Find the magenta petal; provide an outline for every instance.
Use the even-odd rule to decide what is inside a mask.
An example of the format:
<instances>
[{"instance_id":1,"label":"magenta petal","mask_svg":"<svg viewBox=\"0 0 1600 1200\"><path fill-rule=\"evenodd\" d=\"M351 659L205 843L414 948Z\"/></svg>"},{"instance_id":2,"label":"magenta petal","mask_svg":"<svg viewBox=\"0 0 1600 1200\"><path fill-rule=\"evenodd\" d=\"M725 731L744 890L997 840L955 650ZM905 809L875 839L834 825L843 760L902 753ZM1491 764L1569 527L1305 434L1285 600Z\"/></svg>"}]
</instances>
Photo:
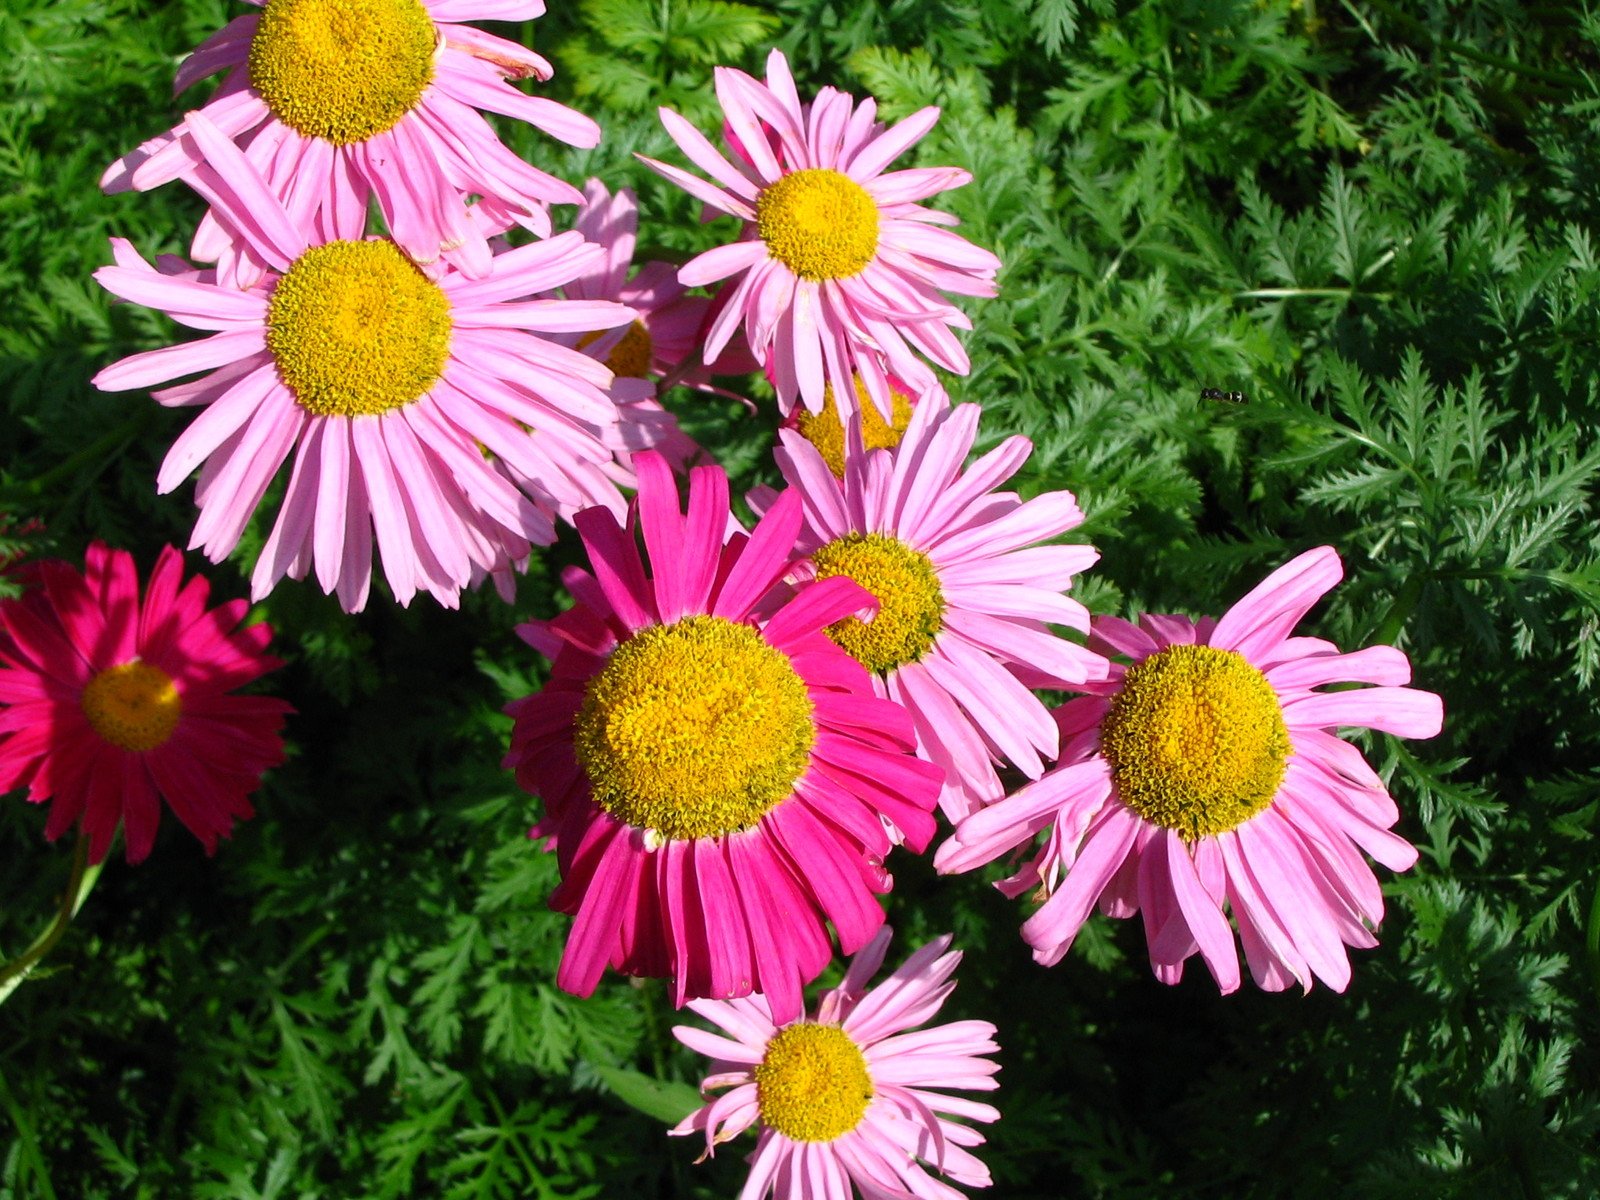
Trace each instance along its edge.
<instances>
[{"instance_id":1,"label":"magenta petal","mask_svg":"<svg viewBox=\"0 0 1600 1200\"><path fill-rule=\"evenodd\" d=\"M1178 905L1198 945L1203 958L1224 995L1237 990L1241 981L1240 966L1233 932L1216 901L1202 885L1191 852L1178 833L1168 830L1158 836L1165 844L1168 873Z\"/></svg>"},{"instance_id":2,"label":"magenta petal","mask_svg":"<svg viewBox=\"0 0 1600 1200\"><path fill-rule=\"evenodd\" d=\"M557 975L557 986L573 994L586 997L592 993L617 947L617 934L626 906L638 904L638 861L630 845L633 836L628 828L611 824L609 839L578 909L577 918L568 938Z\"/></svg>"},{"instance_id":3,"label":"magenta petal","mask_svg":"<svg viewBox=\"0 0 1600 1200\"><path fill-rule=\"evenodd\" d=\"M1284 717L1291 729L1300 726L1316 728L1345 727L1366 727L1405 737L1424 738L1436 736L1442 728L1442 699L1434 693L1403 687L1374 687L1341 692L1319 693L1288 701L1283 707Z\"/></svg>"},{"instance_id":4,"label":"magenta petal","mask_svg":"<svg viewBox=\"0 0 1600 1200\"><path fill-rule=\"evenodd\" d=\"M731 620L742 620L786 571L793 559L796 540L803 518L799 495L788 488L756 526L732 570L717 591L711 614Z\"/></svg>"},{"instance_id":5,"label":"magenta petal","mask_svg":"<svg viewBox=\"0 0 1600 1200\"><path fill-rule=\"evenodd\" d=\"M1324 546L1306 552L1276 570L1227 611L1211 634L1209 644L1222 649L1234 650L1252 660L1264 654L1284 639L1315 603L1342 578L1342 563L1332 547Z\"/></svg>"},{"instance_id":6,"label":"magenta petal","mask_svg":"<svg viewBox=\"0 0 1600 1200\"><path fill-rule=\"evenodd\" d=\"M1023 939L1034 948L1034 959L1047 967L1059 962L1068 950L1102 890L1122 864L1133 845L1141 824L1140 819L1127 808L1119 804L1110 808L1086 836L1083 848L1063 882L1038 911L1023 924Z\"/></svg>"}]
</instances>

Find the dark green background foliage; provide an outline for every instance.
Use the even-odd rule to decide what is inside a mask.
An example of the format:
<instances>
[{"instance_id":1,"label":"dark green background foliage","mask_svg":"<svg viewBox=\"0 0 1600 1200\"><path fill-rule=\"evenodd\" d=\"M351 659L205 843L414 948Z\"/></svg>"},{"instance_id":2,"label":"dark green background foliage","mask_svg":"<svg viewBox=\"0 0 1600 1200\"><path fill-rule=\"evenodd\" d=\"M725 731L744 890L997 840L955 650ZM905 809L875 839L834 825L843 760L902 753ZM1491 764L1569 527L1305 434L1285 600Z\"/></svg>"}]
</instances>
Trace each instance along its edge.
<instances>
[{"instance_id":1,"label":"dark green background foliage","mask_svg":"<svg viewBox=\"0 0 1600 1200\"><path fill-rule=\"evenodd\" d=\"M585 154L509 129L518 150L562 175L639 189L649 251L680 256L727 234L631 159L635 149L677 160L653 113L664 102L710 126L712 65L758 67L772 43L789 51L803 84L873 92L891 117L937 101L945 118L915 157L970 167L976 182L946 198L972 238L1003 257L1000 299L971 305L973 373L950 390L985 405L984 438L1026 432L1038 445L1020 486L1076 490L1105 559L1082 586L1094 611L1216 611L1298 550L1334 542L1350 577L1306 625L1347 647L1394 639L1447 704L1446 734L1429 744L1372 739L1423 861L1386 885L1391 913L1347 993L1219 995L1197 961L1176 989L1151 979L1138 923L1096 920L1060 968L1036 969L1014 931L1023 913L973 878L938 880L924 862L901 861L890 909L904 948L949 927L970 950L951 1014L995 1019L1005 1051L989 1160L999 1196L1590 1196L1597 1191L1597 712L1600 577L1593 517L1600 351L1600 20L1560 3L1112 3L1107 0L791 0L761 9L706 0L563 0L527 34L558 64L551 91L603 121L605 145ZM50 965L0 1009L0 1197L731 1197L743 1178L737 1146L704 1166L650 1114L679 1110L699 1062L676 1048L662 989L613 979L582 1003L551 984L568 921L544 909L555 867L523 836L537 809L501 769L507 699L537 686L542 665L510 633L516 619L560 606L557 569L577 556L570 538L536 561L513 610L485 595L448 614L426 599L346 617L309 585L284 584L261 607L289 664L272 685L295 703L290 760L257 795L260 814L210 861L172 820L144 866L112 864ZM0 11L0 439L0 509L49 524L33 550L76 557L96 534L151 559L192 525L190 487L158 500L154 468L189 415L87 386L101 365L174 336L164 318L109 302L88 278L115 231L149 252L183 250L200 207L181 187L106 199L94 187L104 163L179 118L167 89L176 59L237 10L216 0L10 0ZM44 814L13 795L0 804L0 948L15 954L45 920L68 865L40 836ZM771 415L676 395L684 420L745 485L770 478ZM261 523L214 577L222 595L241 594ZM1246 391L1245 406L1200 402L1202 386Z\"/></svg>"}]
</instances>

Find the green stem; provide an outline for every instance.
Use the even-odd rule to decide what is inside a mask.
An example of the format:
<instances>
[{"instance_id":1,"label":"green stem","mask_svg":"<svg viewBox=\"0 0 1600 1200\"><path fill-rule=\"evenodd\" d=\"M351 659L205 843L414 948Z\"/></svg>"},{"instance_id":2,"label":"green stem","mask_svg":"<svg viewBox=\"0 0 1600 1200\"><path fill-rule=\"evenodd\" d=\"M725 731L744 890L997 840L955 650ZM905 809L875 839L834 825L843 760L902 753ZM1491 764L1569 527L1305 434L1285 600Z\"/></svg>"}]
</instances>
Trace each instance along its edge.
<instances>
[{"instance_id":1,"label":"green stem","mask_svg":"<svg viewBox=\"0 0 1600 1200\"><path fill-rule=\"evenodd\" d=\"M1598 995L1600 995L1600 885L1597 885L1594 901L1592 903L1587 926L1587 954L1593 984Z\"/></svg>"},{"instance_id":2,"label":"green stem","mask_svg":"<svg viewBox=\"0 0 1600 1200\"><path fill-rule=\"evenodd\" d=\"M666 1031L662 1008L665 998L665 985L650 981L645 984L645 998L644 1013L652 1067L655 1078L661 1081L667 1080L666 1063Z\"/></svg>"},{"instance_id":3,"label":"green stem","mask_svg":"<svg viewBox=\"0 0 1600 1200\"><path fill-rule=\"evenodd\" d=\"M2 1072L0 1072L0 1105L9 1116L18 1133L21 1165L32 1170L42 1200L56 1200L56 1194L52 1186L36 1132L29 1121L26 1112L13 1095Z\"/></svg>"},{"instance_id":4,"label":"green stem","mask_svg":"<svg viewBox=\"0 0 1600 1200\"><path fill-rule=\"evenodd\" d=\"M0 968L0 1003L4 1002L34 968L58 943L93 887L103 867L103 863L90 866L88 862L88 838L80 833L75 844L71 869L56 915L52 922L19 957Z\"/></svg>"},{"instance_id":5,"label":"green stem","mask_svg":"<svg viewBox=\"0 0 1600 1200\"><path fill-rule=\"evenodd\" d=\"M1377 644L1393 645L1421 597L1424 585L1424 577L1420 574L1414 574L1408 579L1373 636L1372 641Z\"/></svg>"},{"instance_id":6,"label":"green stem","mask_svg":"<svg viewBox=\"0 0 1600 1200\"><path fill-rule=\"evenodd\" d=\"M152 407L142 405L137 415L124 422L68 457L51 469L32 479L17 484L12 490L20 495L37 496L60 481L80 474L85 467L99 462L109 451L136 436L148 425L152 415Z\"/></svg>"},{"instance_id":7,"label":"green stem","mask_svg":"<svg viewBox=\"0 0 1600 1200\"><path fill-rule=\"evenodd\" d=\"M1382 0L1368 0L1372 7L1413 35L1430 40L1441 51L1516 74L1573 89L1581 88L1585 81L1577 74L1529 66L1493 53L1482 51L1463 43L1439 37L1423 23L1408 16Z\"/></svg>"}]
</instances>

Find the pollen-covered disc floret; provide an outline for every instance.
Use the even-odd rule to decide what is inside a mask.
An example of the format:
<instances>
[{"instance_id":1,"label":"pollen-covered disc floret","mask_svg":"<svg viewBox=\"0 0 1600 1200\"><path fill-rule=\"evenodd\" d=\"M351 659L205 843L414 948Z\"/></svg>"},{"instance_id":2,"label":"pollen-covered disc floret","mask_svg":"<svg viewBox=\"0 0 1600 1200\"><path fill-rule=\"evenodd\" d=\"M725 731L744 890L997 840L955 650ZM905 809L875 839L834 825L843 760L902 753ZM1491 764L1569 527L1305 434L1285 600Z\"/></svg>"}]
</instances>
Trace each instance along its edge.
<instances>
[{"instance_id":1,"label":"pollen-covered disc floret","mask_svg":"<svg viewBox=\"0 0 1600 1200\"><path fill-rule=\"evenodd\" d=\"M1238 653L1207 646L1171 646L1130 667L1101 727L1101 743L1122 800L1148 821L1176 831L1189 841L1231 830L1269 806L1279 787L1292 748L1277 695L1264 674Z\"/></svg>"},{"instance_id":2,"label":"pollen-covered disc floret","mask_svg":"<svg viewBox=\"0 0 1600 1200\"><path fill-rule=\"evenodd\" d=\"M1039 778L1060 747L1057 727L1033 686L1070 687L1106 677L1106 658L1050 628L1055 624L1088 631L1088 610L1064 593L1099 556L1087 545L1042 544L1079 524L1084 516L1069 492L1048 492L1027 500L999 488L1025 463L1032 446L1024 437L1009 438L967 466L980 424L978 405L951 406L940 391L919 394L902 437L893 449L847 449L848 462L842 479L798 426L781 429L777 462L786 480L805 493L807 524L799 545L817 578L849 577L878 598L879 610L831 624L828 635L873 674L874 687L912 714L920 754L946 772L940 805L953 822L1001 797L1005 790L996 765L1006 761L1030 777ZM752 505L766 503L761 494L752 493Z\"/></svg>"},{"instance_id":3,"label":"pollen-covered disc floret","mask_svg":"<svg viewBox=\"0 0 1600 1200\"><path fill-rule=\"evenodd\" d=\"M940 111L930 105L887 127L876 122L877 105L827 87L803 102L782 51L769 54L765 81L727 67L714 71L715 90L722 109L725 156L680 115L662 108L662 120L684 154L711 179L650 159L642 160L713 209L742 222L736 236L684 263L676 277L686 287L720 285L702 341L704 361L715 364L741 326L757 359L767 368L785 417L799 406L818 411L829 383L842 409L853 403L854 377L860 377L879 411L890 412L890 378L897 378L918 398L940 386L932 365L962 375L971 363L953 330L972 326L945 293L992 297L1000 261L950 230L956 220L929 207L929 198L970 181L969 171L947 165L893 170L891 164L931 131Z\"/></svg>"},{"instance_id":4,"label":"pollen-covered disc floret","mask_svg":"<svg viewBox=\"0 0 1600 1200\"><path fill-rule=\"evenodd\" d=\"M802 279L820 281L850 277L859 273L873 260L878 246L879 222L877 203L861 185L839 170L814 168L791 172L762 190L755 203L758 232L772 255Z\"/></svg>"},{"instance_id":5,"label":"pollen-covered disc floret","mask_svg":"<svg viewBox=\"0 0 1600 1200\"><path fill-rule=\"evenodd\" d=\"M595 801L620 822L677 840L721 836L751 827L788 794L806 767L816 734L806 688L787 657L763 640L755 628L716 617L692 616L671 625L648 626L620 645L590 684L575 726L576 757L591 780Z\"/></svg>"},{"instance_id":6,"label":"pollen-covered disc floret","mask_svg":"<svg viewBox=\"0 0 1600 1200\"><path fill-rule=\"evenodd\" d=\"M999 1065L987 1057L997 1051L992 1023L968 1020L926 1027L954 986L951 978L961 958L947 934L920 948L878 986L871 986L891 938L885 928L852 959L839 986L823 993L815 1007L791 1020L774 1017L769 996L754 995L745 1000L693 1002L693 1012L719 1027L718 1033L683 1025L672 1030L681 1043L710 1058L701 1090L729 1089L691 1114L670 1131L675 1135L703 1134L708 1157L747 1129L758 1131L744 1200L840 1200L857 1195L955 1199L960 1193L934 1176L968 1187L989 1186L989 1171L970 1150L985 1140L978 1125L998 1119L997 1109L970 1096L945 1093L994 1090Z\"/></svg>"},{"instance_id":7,"label":"pollen-covered disc floret","mask_svg":"<svg viewBox=\"0 0 1600 1200\"><path fill-rule=\"evenodd\" d=\"M126 750L147 751L164 744L176 729L182 710L181 698L171 677L158 668L146 663L134 661L111 667L96 674L85 687L81 699L82 710L90 725L105 740Z\"/></svg>"},{"instance_id":8,"label":"pollen-covered disc floret","mask_svg":"<svg viewBox=\"0 0 1600 1200\"><path fill-rule=\"evenodd\" d=\"M196 231L191 257L215 265L222 285L243 289L284 268L283 252L260 257L244 235L248 229L281 244L288 230L269 219L240 227L225 219L230 189L215 187L231 152L248 151L272 196L294 210L292 229L315 232L317 240L363 237L371 206L390 236L418 263L447 262L475 279L485 277L493 254L489 239L517 223L543 239L552 233L548 205L579 201L577 189L512 153L484 116L490 112L533 126L573 146L593 147L601 134L596 122L543 96L529 95L513 81L551 78L552 64L522 44L468 24L480 19L511 21L539 15L545 6L537 0L249 0L251 7L201 42L178 66L173 89L179 93L217 72L226 74L221 86L176 127L146 142L109 166L100 182L107 191L144 190L183 178L213 206ZM222 153L195 133L195 118L213 125L232 151Z\"/></svg>"},{"instance_id":9,"label":"pollen-covered disc floret","mask_svg":"<svg viewBox=\"0 0 1600 1200\"><path fill-rule=\"evenodd\" d=\"M1381 886L1362 853L1393 870L1405 870L1417 860L1416 849L1391 829L1401 816L1382 779L1338 730L1359 726L1404 737L1432 737L1442 726L1441 698L1409 686L1411 666L1401 650L1380 644L1345 654L1321 638L1292 636L1294 628L1343 575L1334 549L1320 546L1280 567L1218 619L1147 613L1135 624L1111 616L1094 618L1089 646L1129 660L1054 712L1062 743L1055 767L1035 782L961 821L934 861L942 873L970 870L1033 844L1018 873L998 884L1008 894L1047 897L1021 928L1037 962L1051 966L1066 954L1093 909L1120 919L1142 913L1152 970L1162 982L1177 983L1190 956L1199 954L1224 994L1241 986L1240 947L1253 980L1266 991L1321 982L1342 991L1352 979L1347 947L1372 948L1384 910ZM1328 684L1375 684L1324 692Z\"/></svg>"},{"instance_id":10,"label":"pollen-covered disc floret","mask_svg":"<svg viewBox=\"0 0 1600 1200\"><path fill-rule=\"evenodd\" d=\"M389 240L337 241L305 250L278 282L268 305L266 340L283 381L302 408L316 417L377 415L417 400L439 377L449 356L452 323L449 302L441 288L426 277Z\"/></svg>"},{"instance_id":11,"label":"pollen-covered disc floret","mask_svg":"<svg viewBox=\"0 0 1600 1200\"><path fill-rule=\"evenodd\" d=\"M794 1141L828 1142L857 1127L875 1091L861 1049L840 1026L800 1022L779 1030L768 1043L763 1059L754 1072L761 1121Z\"/></svg>"},{"instance_id":12,"label":"pollen-covered disc floret","mask_svg":"<svg viewBox=\"0 0 1600 1200\"><path fill-rule=\"evenodd\" d=\"M425 275L399 243L323 236L319 223L283 206L251 160L199 111L183 127L207 158L217 222L238 232L251 260L269 268L249 287L228 286L217 272L148 264L126 241L112 241L114 261L95 278L117 297L154 307L212 335L125 359L96 374L95 386L120 391L174 381L154 398L201 413L170 447L157 476L157 491L167 494L200 469L195 496L201 510L191 543L217 561L235 549L251 517L271 497L278 514L256 558L251 587L259 600L283 577L302 578L309 572L351 612L366 605L377 551L395 599L404 606L421 590L454 608L462 590L493 574L499 583L536 546L555 541L555 519L588 505L626 506L608 471L622 440L611 372L588 355L538 335L624 328L639 314L622 304L552 299L546 294L593 266L604 253L575 230L493 255L477 279L444 263Z\"/></svg>"},{"instance_id":13,"label":"pollen-covered disc floret","mask_svg":"<svg viewBox=\"0 0 1600 1200\"><path fill-rule=\"evenodd\" d=\"M835 477L842 480L845 474L846 442L847 432L830 383L824 390L824 404L818 413L801 408L796 415L795 427L819 452ZM861 435L863 450L891 449L899 444L910 421L912 408L910 399L901 389L891 386L891 419L886 421L869 395L860 377L855 376L855 385L858 409L862 417Z\"/></svg>"},{"instance_id":14,"label":"pollen-covered disc floret","mask_svg":"<svg viewBox=\"0 0 1600 1200\"><path fill-rule=\"evenodd\" d=\"M415 106L434 75L434 53L439 39L432 20L420 0L267 0L249 51L249 79L275 117L298 132L342 146L367 139L390 128Z\"/></svg>"},{"instance_id":15,"label":"pollen-covered disc floret","mask_svg":"<svg viewBox=\"0 0 1600 1200\"><path fill-rule=\"evenodd\" d=\"M0 797L22 788L31 802L50 806L43 833L52 841L76 827L86 845L89 863L104 861L120 829L129 862L138 863L152 852L165 803L211 854L237 821L253 814L249 797L264 771L284 758L279 729L290 706L269 696L233 694L280 663L265 652L271 632L267 624L239 625L249 606L243 598L208 607L208 583L202 576L185 578L179 551L165 546L143 591L131 555L94 541L86 550L84 571L56 559L29 563L36 585L19 597L0 600Z\"/></svg>"},{"instance_id":16,"label":"pollen-covered disc floret","mask_svg":"<svg viewBox=\"0 0 1600 1200\"><path fill-rule=\"evenodd\" d=\"M550 906L575 918L555 981L578 996L591 994L608 965L623 973L667 978L676 1001L761 994L785 1022L800 1017L802 988L833 960L833 934L847 954L867 943L884 922L877 898L893 884L884 862L897 841L918 850L928 842L942 772L911 755L915 734L903 709L874 694L870 675L827 638L827 625L872 607L872 596L848 578L799 582L794 548L803 517L798 493L780 496L747 534L731 516L726 473L710 466L691 470L687 511L665 456L653 449L634 456L639 488L632 517L590 507L573 521L595 568L564 573L576 603L556 618L520 626L519 634L554 661L544 688L508 706L514 720L508 764L543 807L534 836L547 839L562 873Z\"/></svg>"},{"instance_id":17,"label":"pollen-covered disc floret","mask_svg":"<svg viewBox=\"0 0 1600 1200\"><path fill-rule=\"evenodd\" d=\"M605 357L604 363L617 377L643 379L649 377L654 347L651 336L642 321L635 320L626 330L621 338ZM603 335L597 333L589 333L580 338L577 344L580 349L587 348Z\"/></svg>"},{"instance_id":18,"label":"pollen-covered disc floret","mask_svg":"<svg viewBox=\"0 0 1600 1200\"><path fill-rule=\"evenodd\" d=\"M932 647L941 627L944 602L938 579L928 555L891 536L874 533L850 533L819 548L812 556L818 579L847 576L879 599L879 611L867 622L852 616L829 626L828 632L833 641L869 670L885 672L922 658Z\"/></svg>"}]
</instances>

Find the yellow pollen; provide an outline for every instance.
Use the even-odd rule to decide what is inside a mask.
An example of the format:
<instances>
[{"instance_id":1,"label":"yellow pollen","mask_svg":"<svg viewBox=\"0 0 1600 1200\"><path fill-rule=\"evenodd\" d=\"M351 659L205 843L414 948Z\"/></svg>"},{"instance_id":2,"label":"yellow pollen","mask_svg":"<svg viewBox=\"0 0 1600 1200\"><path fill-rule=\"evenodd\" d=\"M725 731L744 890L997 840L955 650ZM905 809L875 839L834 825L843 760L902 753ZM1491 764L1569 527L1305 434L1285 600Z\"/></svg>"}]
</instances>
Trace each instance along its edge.
<instances>
[{"instance_id":1,"label":"yellow pollen","mask_svg":"<svg viewBox=\"0 0 1600 1200\"><path fill-rule=\"evenodd\" d=\"M808 766L816 732L806 686L788 657L765 641L754 628L721 618L701 615L643 629L615 649L604 669L591 680L575 723L575 750L599 806L619 821L676 840L717 837L751 827L787 796Z\"/></svg>"},{"instance_id":2,"label":"yellow pollen","mask_svg":"<svg viewBox=\"0 0 1600 1200\"><path fill-rule=\"evenodd\" d=\"M1112 766L1119 796L1137 813L1152 823L1175 830L1190 842L1231 830L1269 806L1281 782L1292 746L1275 690L1262 672L1236 652L1205 646L1175 645L1131 666L1101 725L1101 749Z\"/></svg>"},{"instance_id":3,"label":"yellow pollen","mask_svg":"<svg viewBox=\"0 0 1600 1200\"><path fill-rule=\"evenodd\" d=\"M641 321L635 320L603 362L618 377L647 379L653 353L653 343L649 333ZM583 335L578 342L578 348L584 349L603 336L603 331L592 331Z\"/></svg>"},{"instance_id":4,"label":"yellow pollen","mask_svg":"<svg viewBox=\"0 0 1600 1200\"><path fill-rule=\"evenodd\" d=\"M885 673L921 658L930 650L941 628L945 601L930 557L889 535L851 533L823 546L812 555L817 579L846 575L879 599L880 609L869 622L851 616L829 626L827 632L832 640L869 670Z\"/></svg>"},{"instance_id":5,"label":"yellow pollen","mask_svg":"<svg viewBox=\"0 0 1600 1200\"><path fill-rule=\"evenodd\" d=\"M129 751L148 751L165 743L176 729L182 710L181 698L172 678L159 669L143 662L133 661L109 668L96 674L85 687L81 699L81 707L91 727L106 741Z\"/></svg>"},{"instance_id":6,"label":"yellow pollen","mask_svg":"<svg viewBox=\"0 0 1600 1200\"><path fill-rule=\"evenodd\" d=\"M800 278L819 281L853 276L865 268L875 257L879 232L879 210L870 193L846 175L833 169L817 168L791 172L763 190L756 200L757 228L772 257L787 265Z\"/></svg>"},{"instance_id":7,"label":"yellow pollen","mask_svg":"<svg viewBox=\"0 0 1600 1200\"><path fill-rule=\"evenodd\" d=\"M836 478L843 479L845 471L845 428L838 411L831 383L824 388L823 408L817 414L802 408L797 419L797 429L820 453ZM892 422L885 422L876 404L869 395L860 377L855 376L854 385L862 418L862 433L865 450L891 449L899 444L909 423L911 412L910 398L901 392L891 388Z\"/></svg>"},{"instance_id":8,"label":"yellow pollen","mask_svg":"<svg viewBox=\"0 0 1600 1200\"><path fill-rule=\"evenodd\" d=\"M390 128L415 107L434 75L434 54L440 38L422 0L267 0L251 45L248 63L250 81L275 117L299 133L341 145L363 141Z\"/></svg>"},{"instance_id":9,"label":"yellow pollen","mask_svg":"<svg viewBox=\"0 0 1600 1200\"><path fill-rule=\"evenodd\" d=\"M761 1122L794 1141L829 1142L857 1128L875 1091L862 1050L840 1026L797 1022L778 1031L768 1043L762 1062L754 1070Z\"/></svg>"},{"instance_id":10,"label":"yellow pollen","mask_svg":"<svg viewBox=\"0 0 1600 1200\"><path fill-rule=\"evenodd\" d=\"M278 282L269 301L266 340L283 381L303 409L316 416L377 415L412 402L424 395L439 377L449 355L452 324L449 299L391 241L334 241L303 252Z\"/></svg>"}]
</instances>

